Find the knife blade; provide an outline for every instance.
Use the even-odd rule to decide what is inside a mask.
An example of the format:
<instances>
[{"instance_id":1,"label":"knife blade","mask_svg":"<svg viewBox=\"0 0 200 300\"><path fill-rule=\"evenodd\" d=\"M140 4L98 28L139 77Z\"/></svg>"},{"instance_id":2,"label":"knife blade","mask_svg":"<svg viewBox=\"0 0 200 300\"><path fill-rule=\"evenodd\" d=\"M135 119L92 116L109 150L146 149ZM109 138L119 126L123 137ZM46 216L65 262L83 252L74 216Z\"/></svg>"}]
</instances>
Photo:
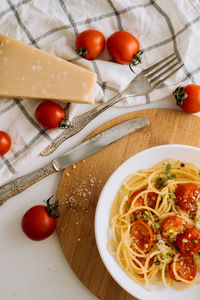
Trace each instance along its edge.
<instances>
[{"instance_id":1,"label":"knife blade","mask_svg":"<svg viewBox=\"0 0 200 300\"><path fill-rule=\"evenodd\" d=\"M88 157L97 152L116 141L129 134L141 128L145 127L149 125L149 120L144 118L136 118L125 121L106 130L83 142L71 150L68 151L56 158L50 163L30 173L16 179L0 187L0 206L4 203L10 198L20 193L30 186L49 175L55 172L58 172L67 167L79 161Z\"/></svg>"}]
</instances>

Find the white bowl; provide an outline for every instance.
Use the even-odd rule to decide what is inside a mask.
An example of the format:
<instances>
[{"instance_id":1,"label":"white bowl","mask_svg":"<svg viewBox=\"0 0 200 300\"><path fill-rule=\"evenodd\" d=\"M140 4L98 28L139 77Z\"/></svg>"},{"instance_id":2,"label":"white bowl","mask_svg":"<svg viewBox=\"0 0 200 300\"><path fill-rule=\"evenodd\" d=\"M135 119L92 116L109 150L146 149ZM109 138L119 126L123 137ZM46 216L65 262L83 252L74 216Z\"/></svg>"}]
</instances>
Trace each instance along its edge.
<instances>
[{"instance_id":1,"label":"white bowl","mask_svg":"<svg viewBox=\"0 0 200 300\"><path fill-rule=\"evenodd\" d=\"M196 285L185 290L177 290L171 287L166 288L162 285L152 286L152 291L147 290L145 286L136 283L128 277L128 276L119 265L116 260L108 251L107 246L107 242L112 239L112 233L109 224L111 206L120 187L125 177L135 171L149 168L166 158L174 158L184 162L190 162L200 168L200 148L183 145L175 145L163 145L147 149L135 155L126 161L119 167L116 170L111 176L105 185L100 195L96 209L95 222L95 234L97 246L101 257L107 269L113 278L117 281L120 286L130 294L142 300L178 300L176 299L186 300L190 299L195 300L200 300L200 286Z\"/></svg>"}]
</instances>

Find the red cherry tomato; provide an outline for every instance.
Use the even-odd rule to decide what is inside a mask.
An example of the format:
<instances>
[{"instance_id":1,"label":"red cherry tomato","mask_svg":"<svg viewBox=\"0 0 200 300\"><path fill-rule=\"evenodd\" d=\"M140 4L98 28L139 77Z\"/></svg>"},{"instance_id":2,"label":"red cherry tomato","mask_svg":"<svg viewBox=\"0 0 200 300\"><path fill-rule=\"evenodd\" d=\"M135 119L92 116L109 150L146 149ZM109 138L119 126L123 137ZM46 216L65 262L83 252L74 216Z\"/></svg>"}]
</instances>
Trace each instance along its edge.
<instances>
[{"instance_id":1,"label":"red cherry tomato","mask_svg":"<svg viewBox=\"0 0 200 300\"><path fill-rule=\"evenodd\" d=\"M188 224L186 221L186 220L179 216L169 216L162 222L161 229L162 236L167 240L171 242L174 242L178 234L182 232L187 229L188 225Z\"/></svg>"},{"instance_id":2,"label":"red cherry tomato","mask_svg":"<svg viewBox=\"0 0 200 300\"><path fill-rule=\"evenodd\" d=\"M187 230L180 234L179 234L175 243L175 245L178 251L180 251L181 254L186 255L190 255L198 253L200 250L200 230L196 228L188 228Z\"/></svg>"},{"instance_id":3,"label":"red cherry tomato","mask_svg":"<svg viewBox=\"0 0 200 300\"><path fill-rule=\"evenodd\" d=\"M104 35L100 32L96 30L85 30L78 35L76 39L76 52L81 56L89 60L92 60L97 58L103 51L105 47L105 40Z\"/></svg>"},{"instance_id":4,"label":"red cherry tomato","mask_svg":"<svg viewBox=\"0 0 200 300\"><path fill-rule=\"evenodd\" d=\"M147 195L147 205L152 208L155 208L156 203L158 195L157 194L153 192L149 192ZM135 202L134 204L134 208L138 207L139 206L143 206L145 205L144 200L144 196L140 196ZM133 193L130 199L130 205L131 205L136 196L144 190L140 190ZM139 209L135 211L132 213L135 215L137 215L143 212L145 210L143 209Z\"/></svg>"},{"instance_id":5,"label":"red cherry tomato","mask_svg":"<svg viewBox=\"0 0 200 300\"><path fill-rule=\"evenodd\" d=\"M182 210L187 211L195 211L197 208L197 204L200 200L200 188L199 188L194 184L182 184L177 187L175 191L176 200L177 204Z\"/></svg>"},{"instance_id":6,"label":"red cherry tomato","mask_svg":"<svg viewBox=\"0 0 200 300\"><path fill-rule=\"evenodd\" d=\"M43 127L47 129L52 129L60 127L61 121L63 121L63 126L61 127L65 127L64 124L65 113L63 108L58 104L54 102L48 101L43 101L45 102L41 102L37 107L35 113L35 117L39 124Z\"/></svg>"},{"instance_id":7,"label":"red cherry tomato","mask_svg":"<svg viewBox=\"0 0 200 300\"><path fill-rule=\"evenodd\" d=\"M140 45L138 40L131 33L124 31L117 31L110 36L107 41L107 47L110 54L114 61L121 64L129 64L129 66L134 65L141 63L141 59L140 55L142 54L142 51L140 51Z\"/></svg>"},{"instance_id":8,"label":"red cherry tomato","mask_svg":"<svg viewBox=\"0 0 200 300\"><path fill-rule=\"evenodd\" d=\"M42 205L38 205L31 208L25 213L22 219L21 225L22 229L26 236L33 240L38 241L45 239L51 235L55 230L56 229L57 219L55 219L59 216L58 211L57 202L51 206L48 201L47 202L47 206Z\"/></svg>"},{"instance_id":9,"label":"red cherry tomato","mask_svg":"<svg viewBox=\"0 0 200 300\"><path fill-rule=\"evenodd\" d=\"M137 246L139 248L145 252L148 252L151 248L153 244L153 232L151 228L143 221L141 220L137 220L132 226L130 232L130 234L132 238L132 240Z\"/></svg>"},{"instance_id":10,"label":"red cherry tomato","mask_svg":"<svg viewBox=\"0 0 200 300\"><path fill-rule=\"evenodd\" d=\"M0 131L0 156L4 155L5 154L10 150L11 144L11 139L9 135L4 131Z\"/></svg>"},{"instance_id":11,"label":"red cherry tomato","mask_svg":"<svg viewBox=\"0 0 200 300\"><path fill-rule=\"evenodd\" d=\"M183 279L188 281L192 281L196 276L197 268L193 257L191 256L182 256L178 257L175 263L175 269L178 276ZM176 278L173 271L173 266L174 262L171 262L169 265L169 273L171 278L176 281L180 282L181 280L176 279Z\"/></svg>"},{"instance_id":12,"label":"red cherry tomato","mask_svg":"<svg viewBox=\"0 0 200 300\"><path fill-rule=\"evenodd\" d=\"M188 113L195 113L200 112L200 87L199 85L191 84L184 87L179 87L174 91L173 95L175 96L177 105L184 111Z\"/></svg>"}]
</instances>

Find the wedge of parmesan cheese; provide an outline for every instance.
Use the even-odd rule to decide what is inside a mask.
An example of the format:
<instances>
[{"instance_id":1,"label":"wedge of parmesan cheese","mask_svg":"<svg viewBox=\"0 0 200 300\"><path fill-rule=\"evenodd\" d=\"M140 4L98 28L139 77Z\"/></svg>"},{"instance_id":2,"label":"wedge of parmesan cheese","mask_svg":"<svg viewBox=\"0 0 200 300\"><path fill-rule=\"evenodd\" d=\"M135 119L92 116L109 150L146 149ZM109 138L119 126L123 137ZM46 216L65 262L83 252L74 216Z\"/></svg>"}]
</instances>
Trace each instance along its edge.
<instances>
[{"instance_id":1,"label":"wedge of parmesan cheese","mask_svg":"<svg viewBox=\"0 0 200 300\"><path fill-rule=\"evenodd\" d=\"M55 56L16 40L10 37L0 34L0 97L36 99L44 99L69 102L86 103L92 104L94 101L94 96L96 80L96 74L93 72L64 60Z\"/></svg>"}]
</instances>

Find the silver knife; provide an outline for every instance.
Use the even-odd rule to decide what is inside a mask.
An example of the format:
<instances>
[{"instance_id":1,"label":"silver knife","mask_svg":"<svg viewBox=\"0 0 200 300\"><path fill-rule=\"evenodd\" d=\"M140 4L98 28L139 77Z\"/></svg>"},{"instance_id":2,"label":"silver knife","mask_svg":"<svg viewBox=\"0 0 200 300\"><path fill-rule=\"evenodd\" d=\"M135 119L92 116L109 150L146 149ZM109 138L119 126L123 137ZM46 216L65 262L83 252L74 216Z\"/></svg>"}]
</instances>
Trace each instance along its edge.
<instances>
[{"instance_id":1,"label":"silver knife","mask_svg":"<svg viewBox=\"0 0 200 300\"><path fill-rule=\"evenodd\" d=\"M67 167L81 160L86 158L95 153L123 137L141 128L145 127L149 125L149 120L144 118L135 118L121 123L112 127L112 128L106 130L89 139L77 146L71 150L66 152L62 155L53 160L52 162L28 174L18 178L6 184L0 188L0 206L4 203L10 198L20 193L30 186L49 175L55 172L58 172Z\"/></svg>"}]
</instances>

